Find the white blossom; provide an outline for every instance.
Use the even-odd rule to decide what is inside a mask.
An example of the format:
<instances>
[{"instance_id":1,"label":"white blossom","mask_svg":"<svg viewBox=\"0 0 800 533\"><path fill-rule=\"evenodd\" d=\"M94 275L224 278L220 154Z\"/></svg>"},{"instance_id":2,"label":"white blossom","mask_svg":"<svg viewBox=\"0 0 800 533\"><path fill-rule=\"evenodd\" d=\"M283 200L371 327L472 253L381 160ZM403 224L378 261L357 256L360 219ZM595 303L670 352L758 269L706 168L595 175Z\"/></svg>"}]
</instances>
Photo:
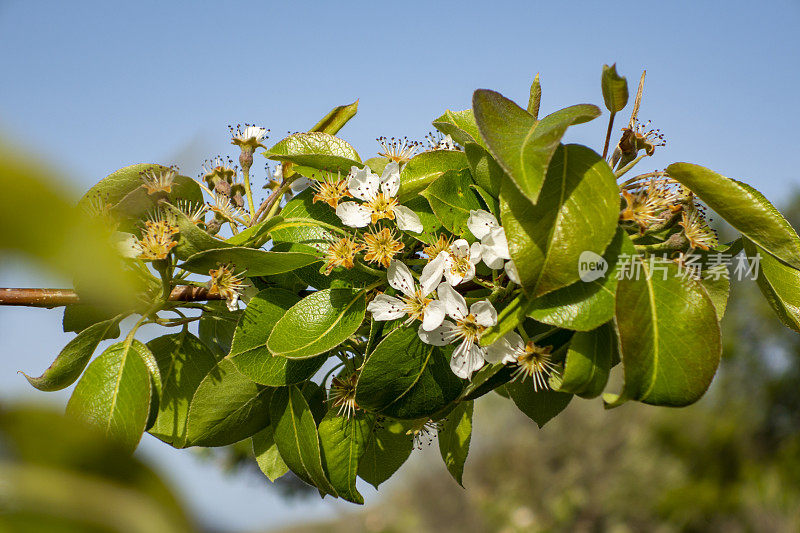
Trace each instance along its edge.
<instances>
[{"instance_id":1,"label":"white blossom","mask_svg":"<svg viewBox=\"0 0 800 533\"><path fill-rule=\"evenodd\" d=\"M513 374L513 379L531 377L535 391L549 389L548 377L552 374L558 373L558 368L552 361L551 346L541 347L532 342L525 342L520 335L513 331L506 334L487 348L485 359L491 363L501 362L507 365L516 365L517 367Z\"/></svg>"},{"instance_id":2,"label":"white blossom","mask_svg":"<svg viewBox=\"0 0 800 533\"><path fill-rule=\"evenodd\" d=\"M396 221L397 227L401 230L419 233L424 229L418 216L410 209L399 204L396 199L400 184L400 174L398 162L390 162L386 166L381 176L374 174L366 165L362 169L352 166L348 181L348 190L353 197L363 201L363 203L349 201L340 203L336 209L336 213L346 226L360 228L384 218Z\"/></svg>"},{"instance_id":3,"label":"white blossom","mask_svg":"<svg viewBox=\"0 0 800 533\"><path fill-rule=\"evenodd\" d=\"M504 229L499 225L495 216L484 210L471 210L467 223L469 229L481 242L481 253L484 263L493 270L505 267L510 280L519 285L519 278L515 268L512 264L513 276L509 273L508 263L511 259Z\"/></svg>"},{"instance_id":4,"label":"white blossom","mask_svg":"<svg viewBox=\"0 0 800 533\"><path fill-rule=\"evenodd\" d=\"M465 299L459 294L447 283L441 283L437 291L440 300L444 303L447 315L454 321L446 320L438 327L430 331L419 328L418 333L421 340L426 343L438 346L442 346L461 340L459 346L454 350L450 363L452 371L461 378L469 378L472 373L483 366L486 354L486 348L480 346L478 342L481 335L485 329L497 324L497 312L489 301L485 300L474 303L468 308Z\"/></svg>"},{"instance_id":5,"label":"white blossom","mask_svg":"<svg viewBox=\"0 0 800 533\"><path fill-rule=\"evenodd\" d=\"M400 261L393 260L388 267L387 274L388 283L393 288L402 292L404 296L399 298L380 293L368 304L367 308L372 314L374 319L379 321L392 320L408 315L406 325L418 318L422 320L421 328L427 332L440 326L445 316L445 306L443 302L427 297L433 292L436 285L429 282L417 287L410 269Z\"/></svg>"}]
</instances>

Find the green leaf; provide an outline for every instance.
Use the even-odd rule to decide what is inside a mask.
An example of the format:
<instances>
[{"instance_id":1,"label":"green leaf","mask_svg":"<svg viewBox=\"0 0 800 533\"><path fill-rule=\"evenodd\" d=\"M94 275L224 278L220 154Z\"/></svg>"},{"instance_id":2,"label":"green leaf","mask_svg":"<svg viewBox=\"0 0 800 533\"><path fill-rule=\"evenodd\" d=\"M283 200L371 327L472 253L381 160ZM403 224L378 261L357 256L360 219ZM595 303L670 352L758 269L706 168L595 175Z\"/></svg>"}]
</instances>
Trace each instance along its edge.
<instances>
[{"instance_id":1,"label":"green leaf","mask_svg":"<svg viewBox=\"0 0 800 533\"><path fill-rule=\"evenodd\" d=\"M220 249L234 246L233 245L212 236L192 222L185 214L175 207L165 203L167 209L170 211L170 216L175 218L179 230L178 243L174 250L178 258L184 260L197 253L213 249Z\"/></svg>"},{"instance_id":2,"label":"green leaf","mask_svg":"<svg viewBox=\"0 0 800 533\"><path fill-rule=\"evenodd\" d=\"M158 414L154 424L148 432L163 441L177 448L186 447L187 421L191 402L199 386L205 377L216 367L218 360L204 343L185 329L179 333L161 336L148 342L147 346L155 357L161 377L161 391L158 407Z\"/></svg>"},{"instance_id":3,"label":"green leaf","mask_svg":"<svg viewBox=\"0 0 800 533\"><path fill-rule=\"evenodd\" d=\"M446 172L467 168L468 162L464 152L448 150L434 150L419 154L407 162L403 167L400 174L400 189L398 193L399 200L404 203L413 198Z\"/></svg>"},{"instance_id":4,"label":"green leaf","mask_svg":"<svg viewBox=\"0 0 800 533\"><path fill-rule=\"evenodd\" d=\"M742 234L767 252L773 255L793 268L800 269L800 239L792 227L772 204L759 192L748 185L725 177L701 166L687 163L675 163L666 168L669 175L686 186L713 210L723 218Z\"/></svg>"},{"instance_id":5,"label":"green leaf","mask_svg":"<svg viewBox=\"0 0 800 533\"><path fill-rule=\"evenodd\" d=\"M290 308L276 324L267 342L268 349L275 355L295 359L309 358L333 349L349 338L358 328L364 319L366 303L364 291L357 291L345 288L333 288L312 293Z\"/></svg>"},{"instance_id":6,"label":"green leaf","mask_svg":"<svg viewBox=\"0 0 800 533\"><path fill-rule=\"evenodd\" d=\"M607 323L592 331L576 333L572 338L567 352L565 366L559 391L577 394L584 398L594 398L601 394L607 383L612 361L617 357L618 347L616 333L612 324Z\"/></svg>"},{"instance_id":7,"label":"green leaf","mask_svg":"<svg viewBox=\"0 0 800 533\"><path fill-rule=\"evenodd\" d=\"M420 233L410 233L414 238L426 244L431 244L437 241L440 233L444 230L442 224L431 208L430 204L423 196L418 196L406 202L405 206L415 212L418 216L423 226L423 231Z\"/></svg>"},{"instance_id":8,"label":"green leaf","mask_svg":"<svg viewBox=\"0 0 800 533\"><path fill-rule=\"evenodd\" d=\"M538 118L540 107L542 91L538 72L535 76L530 88L529 101L527 110L536 120Z\"/></svg>"},{"instance_id":9,"label":"green leaf","mask_svg":"<svg viewBox=\"0 0 800 533\"><path fill-rule=\"evenodd\" d=\"M252 246L259 240L273 231L275 228L280 226L284 221L283 217L279 216L275 216L239 232L239 233L228 238L225 242L234 246Z\"/></svg>"},{"instance_id":10,"label":"green leaf","mask_svg":"<svg viewBox=\"0 0 800 533\"><path fill-rule=\"evenodd\" d=\"M472 183L470 172L466 170L460 171L449 171L438 178L419 194L427 199L434 213L446 229L456 235L462 236L466 234L471 236L467 227L467 220L470 214L470 210L477 210L482 208L481 204L471 187Z\"/></svg>"},{"instance_id":11,"label":"green leaf","mask_svg":"<svg viewBox=\"0 0 800 533\"><path fill-rule=\"evenodd\" d=\"M513 368L503 363L496 363L494 364L487 364L475 373L472 377L470 381L464 389L460 399L463 400L473 400L484 395L509 381L512 377L513 372Z\"/></svg>"},{"instance_id":12,"label":"green leaf","mask_svg":"<svg viewBox=\"0 0 800 533\"><path fill-rule=\"evenodd\" d=\"M441 116L434 120L431 125L446 135L450 135L456 143L463 145L470 143L477 143L483 145L483 140L480 134L475 118L471 109L455 112L448 110Z\"/></svg>"},{"instance_id":13,"label":"green leaf","mask_svg":"<svg viewBox=\"0 0 800 533\"><path fill-rule=\"evenodd\" d=\"M510 254L516 265L525 291L533 298L579 281L579 260L582 254L589 252L599 255L603 253L617 231L619 208L619 192L614 175L607 163L591 149L578 145L567 145L559 148L550 164L538 204L533 205L505 181L501 194L501 219L508 241Z\"/></svg>"},{"instance_id":14,"label":"green leaf","mask_svg":"<svg viewBox=\"0 0 800 533\"><path fill-rule=\"evenodd\" d=\"M273 482L287 473L290 470L283 460L281 456L274 438L274 427L270 425L257 433L252 438L253 452L260 470Z\"/></svg>"},{"instance_id":15,"label":"green leaf","mask_svg":"<svg viewBox=\"0 0 800 533\"><path fill-rule=\"evenodd\" d=\"M269 424L269 403L274 389L257 384L239 372L229 360L222 359L200 382L190 404L186 429L186 446L203 446L208 447L225 446L238 442L251 436Z\"/></svg>"},{"instance_id":16,"label":"green leaf","mask_svg":"<svg viewBox=\"0 0 800 533\"><path fill-rule=\"evenodd\" d=\"M327 114L314 126L308 131L312 132L320 132L334 135L352 118L356 115L358 107L358 99L351 104L339 106L335 107Z\"/></svg>"},{"instance_id":17,"label":"green leaf","mask_svg":"<svg viewBox=\"0 0 800 533\"><path fill-rule=\"evenodd\" d=\"M360 157L354 148L347 142L330 134L321 132L310 132L308 133L295 133L280 141L264 154L267 158L332 172L340 172L347 174L352 166L363 167Z\"/></svg>"},{"instance_id":18,"label":"green leaf","mask_svg":"<svg viewBox=\"0 0 800 533\"><path fill-rule=\"evenodd\" d=\"M168 171L170 168L157 164L134 164L120 169L107 176L87 191L78 203L79 207L88 207L89 203L96 199L112 205L117 210L134 205L147 206L142 213L146 212L147 207L155 207L155 201L149 200L141 179L141 173L150 170L157 172ZM173 184L173 189L168 196L170 200L184 199L194 203L203 203L203 198L201 190L194 180L185 176L177 175Z\"/></svg>"},{"instance_id":19,"label":"green leaf","mask_svg":"<svg viewBox=\"0 0 800 533\"><path fill-rule=\"evenodd\" d=\"M335 410L329 410L319 425L319 436L323 460L326 466L330 481L339 496L354 503L364 504L363 496L356 490L356 481L359 463L366 449L374 422L374 415L358 412L351 417L341 416L337 414Z\"/></svg>"},{"instance_id":20,"label":"green leaf","mask_svg":"<svg viewBox=\"0 0 800 533\"><path fill-rule=\"evenodd\" d=\"M505 334L512 330L525 319L527 307L529 304L526 298L523 294L519 294L506 305L498 314L498 320L496 325L484 331L480 339L480 345L487 346L492 344Z\"/></svg>"},{"instance_id":21,"label":"green leaf","mask_svg":"<svg viewBox=\"0 0 800 533\"><path fill-rule=\"evenodd\" d=\"M705 290L695 280L679 278L676 264L668 262L663 272L651 273L649 263L638 256L633 259L642 270L637 279L623 279L619 281L617 291L616 316L625 381L621 396L605 394L603 399L614 405L632 399L655 405L682 406L693 403L701 397L710 384L719 363L721 352L720 330L713 304Z\"/></svg>"},{"instance_id":22,"label":"green leaf","mask_svg":"<svg viewBox=\"0 0 800 533\"><path fill-rule=\"evenodd\" d=\"M603 277L587 282L579 280L570 285L532 300L528 303L526 309L527 315L540 322L564 328L580 331L590 331L611 320L615 312L615 296L619 271L623 264L618 258L623 257L631 257L635 252L635 248L624 230L620 228L602 256L608 266L608 270Z\"/></svg>"},{"instance_id":23,"label":"green leaf","mask_svg":"<svg viewBox=\"0 0 800 533\"><path fill-rule=\"evenodd\" d=\"M316 255L307 253L266 251L241 247L224 248L208 250L197 253L188 258L180 267L188 271L207 275L211 269L216 269L222 264L230 263L234 265L237 272L246 272L248 277L266 276L291 271L322 260Z\"/></svg>"},{"instance_id":24,"label":"green leaf","mask_svg":"<svg viewBox=\"0 0 800 533\"><path fill-rule=\"evenodd\" d=\"M337 492L328 480L323 468L318 434L315 421L306 399L296 386L276 389L270 408L270 414L274 431L274 439L281 456L285 463L300 479L318 488L321 492L337 496Z\"/></svg>"},{"instance_id":25,"label":"green leaf","mask_svg":"<svg viewBox=\"0 0 800 533\"><path fill-rule=\"evenodd\" d=\"M150 409L151 391L151 379L145 362L147 347L134 339L131 343L124 342L115 344L106 349L96 360L91 363L75 388L67 406L67 413L84 419L101 429L104 433L119 442L121 446L132 452L136 447L144 431Z\"/></svg>"},{"instance_id":26,"label":"green leaf","mask_svg":"<svg viewBox=\"0 0 800 533\"><path fill-rule=\"evenodd\" d=\"M78 303L65 306L63 319L62 323L64 332L72 332L79 333L94 324L112 319L115 315L115 313L107 309L89 304ZM114 327L109 328L104 337L104 340L117 338L120 334L119 323Z\"/></svg>"},{"instance_id":27,"label":"green leaf","mask_svg":"<svg viewBox=\"0 0 800 533\"><path fill-rule=\"evenodd\" d=\"M108 337L108 332L115 329L119 332L119 322L122 317L118 317L91 325L82 331L65 346L51 365L38 377L32 377L22 373L31 385L41 391L54 391L63 389L74 383L82 373L101 341Z\"/></svg>"},{"instance_id":28,"label":"green leaf","mask_svg":"<svg viewBox=\"0 0 800 533\"><path fill-rule=\"evenodd\" d=\"M284 386L302 382L314 375L328 357L324 354L310 359L290 359L273 355L267 348L267 342L275 325L286 312L301 299L297 295L281 289L269 288L260 292L250 300L236 329L228 358L240 372L257 383L273 387Z\"/></svg>"},{"instance_id":29,"label":"green leaf","mask_svg":"<svg viewBox=\"0 0 800 533\"><path fill-rule=\"evenodd\" d=\"M626 106L628 99L628 88L626 78L619 76L616 70L616 64L609 66L604 64L602 73L601 82L602 91L606 108L613 114L619 112Z\"/></svg>"},{"instance_id":30,"label":"green leaf","mask_svg":"<svg viewBox=\"0 0 800 533\"><path fill-rule=\"evenodd\" d=\"M465 152L469 165L472 176L476 184L495 198L499 197L501 185L506 174L502 167L497 163L488 151L478 144L470 143L465 146Z\"/></svg>"},{"instance_id":31,"label":"green leaf","mask_svg":"<svg viewBox=\"0 0 800 533\"><path fill-rule=\"evenodd\" d=\"M584 104L569 107L555 112L538 121L529 113L498 93L490 90L480 89L474 92L473 107L480 132L488 147L489 151L508 174L515 185L531 202L537 202L551 160L559 145L561 139L569 126L589 121L599 116L600 111L596 106Z\"/></svg>"},{"instance_id":32,"label":"green leaf","mask_svg":"<svg viewBox=\"0 0 800 533\"><path fill-rule=\"evenodd\" d=\"M382 156L378 156L367 159L364 164L370 168L372 172L377 174L381 176L386 166L390 161L390 159L386 157Z\"/></svg>"},{"instance_id":33,"label":"green leaf","mask_svg":"<svg viewBox=\"0 0 800 533\"><path fill-rule=\"evenodd\" d=\"M473 401L460 402L447 417L438 432L439 450L448 470L455 480L463 487L463 469L468 454L472 432Z\"/></svg>"},{"instance_id":34,"label":"green leaf","mask_svg":"<svg viewBox=\"0 0 800 533\"><path fill-rule=\"evenodd\" d=\"M372 426L372 436L369 440L359 463L358 475L377 489L379 485L388 479L399 469L409 456L413 448L413 436L408 433L405 425L401 421L386 419L379 423L375 417Z\"/></svg>"},{"instance_id":35,"label":"green leaf","mask_svg":"<svg viewBox=\"0 0 800 533\"><path fill-rule=\"evenodd\" d=\"M362 408L396 418L407 420L429 417L444 408L458 397L464 384L451 370L446 356L440 348L422 343L414 328L401 328L393 331L381 341L365 364L359 377L356 390L356 402Z\"/></svg>"},{"instance_id":36,"label":"green leaf","mask_svg":"<svg viewBox=\"0 0 800 533\"><path fill-rule=\"evenodd\" d=\"M199 337L206 345L210 349L221 359L230 352L232 340L238 320L242 312L240 311L232 312L227 309L226 302L220 301L210 301L205 304L213 309L213 313L203 312L201 318L198 322L198 331Z\"/></svg>"},{"instance_id":37,"label":"green leaf","mask_svg":"<svg viewBox=\"0 0 800 533\"><path fill-rule=\"evenodd\" d=\"M760 255L758 273L756 280L759 288L767 301L783 324L794 331L800 332L800 271L789 267L774 258L748 239L743 239L744 249L749 258L754 258L756 254Z\"/></svg>"},{"instance_id":38,"label":"green leaf","mask_svg":"<svg viewBox=\"0 0 800 533\"><path fill-rule=\"evenodd\" d=\"M343 228L341 221L330 206L322 202L313 203L313 190L307 189L287 203L281 211L284 221L270 232L274 242L281 242L303 244L310 246L320 252L325 251L330 240L341 235L336 231Z\"/></svg>"},{"instance_id":39,"label":"green leaf","mask_svg":"<svg viewBox=\"0 0 800 533\"><path fill-rule=\"evenodd\" d=\"M543 427L546 423L566 408L573 396L572 394L545 389L536 391L530 380L516 380L504 385L511 398L520 410L527 416L536 422L539 428Z\"/></svg>"},{"instance_id":40,"label":"green leaf","mask_svg":"<svg viewBox=\"0 0 800 533\"><path fill-rule=\"evenodd\" d=\"M705 269L702 274L702 279L699 280L700 284L705 288L714 306L719 321L723 318L727 305L730 288L729 272L726 265L720 264Z\"/></svg>"}]
</instances>

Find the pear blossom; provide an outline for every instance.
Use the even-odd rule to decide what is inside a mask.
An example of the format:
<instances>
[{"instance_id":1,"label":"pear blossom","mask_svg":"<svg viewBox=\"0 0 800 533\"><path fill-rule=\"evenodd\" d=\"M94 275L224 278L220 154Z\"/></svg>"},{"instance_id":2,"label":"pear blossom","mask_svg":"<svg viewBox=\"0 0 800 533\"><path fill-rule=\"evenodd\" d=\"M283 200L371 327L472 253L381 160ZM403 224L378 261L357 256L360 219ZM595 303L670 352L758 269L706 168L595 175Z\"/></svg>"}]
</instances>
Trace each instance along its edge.
<instances>
[{"instance_id":1,"label":"pear blossom","mask_svg":"<svg viewBox=\"0 0 800 533\"><path fill-rule=\"evenodd\" d=\"M483 366L487 352L486 348L479 345L479 339L485 329L497 324L497 312L488 300L478 301L468 308L465 299L459 294L447 283L441 283L437 290L438 297L444 304L447 315L455 321L444 320L440 326L429 331L419 327L418 334L423 342L437 346L443 346L461 340L459 346L454 350L450 363L452 371L461 378L469 378L473 372L479 369Z\"/></svg>"},{"instance_id":2,"label":"pear blossom","mask_svg":"<svg viewBox=\"0 0 800 533\"><path fill-rule=\"evenodd\" d=\"M350 194L364 203L359 203L351 201L340 202L336 208L336 213L346 226L358 228L364 227L381 219L395 220L399 229L416 233L422 232L423 226L418 216L410 209L399 204L396 199L400 184L400 173L398 163L393 161L387 164L381 176L374 174L366 165L363 169L353 166L349 175L347 186Z\"/></svg>"},{"instance_id":3,"label":"pear blossom","mask_svg":"<svg viewBox=\"0 0 800 533\"><path fill-rule=\"evenodd\" d=\"M516 284L520 284L518 272L510 256L507 239L504 230L498 223L494 215L484 210L471 210L467 223L469 229L481 242L481 256L485 264L492 269L504 268L509 279Z\"/></svg>"},{"instance_id":4,"label":"pear blossom","mask_svg":"<svg viewBox=\"0 0 800 533\"><path fill-rule=\"evenodd\" d=\"M475 269L481 258L481 244L477 242L471 245L464 239L458 239L450 245L449 251L443 251L425 266L423 277L428 276L436 279L437 283L444 277L451 286L456 286L462 282L472 280L475 275Z\"/></svg>"},{"instance_id":5,"label":"pear blossom","mask_svg":"<svg viewBox=\"0 0 800 533\"><path fill-rule=\"evenodd\" d=\"M551 360L551 346L541 347L532 342L525 343L520 335L512 331L506 334L487 348L485 360L491 363L501 362L505 364L518 365L513 374L513 379L524 378L530 376L533 382L534 391L549 389L548 377L552 374L557 374L558 368Z\"/></svg>"},{"instance_id":6,"label":"pear blossom","mask_svg":"<svg viewBox=\"0 0 800 533\"><path fill-rule=\"evenodd\" d=\"M409 268L400 261L393 260L389 266L387 273L388 284L395 289L402 292L404 296L399 298L380 293L368 304L367 309L373 314L373 318L378 321L393 320L408 315L406 325L417 319L422 320L421 328L425 331L430 331L440 326L445 316L445 306L443 302L427 297L434 291L437 281L424 283L418 287Z\"/></svg>"}]
</instances>

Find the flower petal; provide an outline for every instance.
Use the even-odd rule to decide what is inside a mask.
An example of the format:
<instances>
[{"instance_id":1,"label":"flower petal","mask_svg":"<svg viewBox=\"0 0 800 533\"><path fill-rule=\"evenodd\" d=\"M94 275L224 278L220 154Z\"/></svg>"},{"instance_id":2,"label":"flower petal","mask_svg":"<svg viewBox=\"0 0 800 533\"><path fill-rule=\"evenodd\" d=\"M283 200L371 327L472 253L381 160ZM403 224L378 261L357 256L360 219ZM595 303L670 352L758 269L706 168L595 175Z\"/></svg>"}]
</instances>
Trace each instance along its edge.
<instances>
[{"instance_id":1,"label":"flower petal","mask_svg":"<svg viewBox=\"0 0 800 533\"><path fill-rule=\"evenodd\" d=\"M497 312L488 300L483 300L472 304L470 308L470 313L476 317L476 322L482 326L486 327L490 327L497 324Z\"/></svg>"},{"instance_id":2,"label":"flower petal","mask_svg":"<svg viewBox=\"0 0 800 533\"><path fill-rule=\"evenodd\" d=\"M420 279L421 289L424 296L426 296L435 290L441 281L444 270L449 254L446 252L440 252L438 256L428 263L423 269Z\"/></svg>"},{"instance_id":3,"label":"flower petal","mask_svg":"<svg viewBox=\"0 0 800 533\"><path fill-rule=\"evenodd\" d=\"M466 317L469 311L465 299L458 293L447 283L443 283L438 286L437 293L440 301L444 303L447 314L454 319L460 320Z\"/></svg>"},{"instance_id":4,"label":"flower petal","mask_svg":"<svg viewBox=\"0 0 800 533\"><path fill-rule=\"evenodd\" d=\"M395 215L396 224L399 229L405 231L409 231L415 233L421 233L424 229L419 217L416 213L406 206L399 205L395 205L392 210Z\"/></svg>"},{"instance_id":5,"label":"flower petal","mask_svg":"<svg viewBox=\"0 0 800 533\"><path fill-rule=\"evenodd\" d=\"M506 263L504 267L506 274L511 281L516 284L521 284L519 276L515 263L511 260Z\"/></svg>"},{"instance_id":6,"label":"flower petal","mask_svg":"<svg viewBox=\"0 0 800 533\"><path fill-rule=\"evenodd\" d=\"M298 194L310 186L313 182L308 178L303 175L291 182L290 189L294 194ZM282 170L281 173L282 176Z\"/></svg>"},{"instance_id":7,"label":"flower petal","mask_svg":"<svg viewBox=\"0 0 800 533\"><path fill-rule=\"evenodd\" d=\"M470 210L470 214L467 223L468 228L475 237L480 240L493 228L499 226L496 218L490 212L483 210Z\"/></svg>"},{"instance_id":8,"label":"flower petal","mask_svg":"<svg viewBox=\"0 0 800 533\"><path fill-rule=\"evenodd\" d=\"M470 246L469 257L470 262L474 265L476 265L480 262L482 255L482 243L476 242Z\"/></svg>"},{"instance_id":9,"label":"flower petal","mask_svg":"<svg viewBox=\"0 0 800 533\"><path fill-rule=\"evenodd\" d=\"M494 248L482 244L482 258L484 262L489 268L493 269L499 269L503 267L505 260L504 258L500 256Z\"/></svg>"},{"instance_id":10,"label":"flower petal","mask_svg":"<svg viewBox=\"0 0 800 533\"><path fill-rule=\"evenodd\" d=\"M365 227L371 222L371 211L367 208L355 202L349 201L345 202L339 203L336 209L336 213L344 225L351 227Z\"/></svg>"},{"instance_id":11,"label":"flower petal","mask_svg":"<svg viewBox=\"0 0 800 533\"><path fill-rule=\"evenodd\" d=\"M446 312L445 304L439 300L433 300L426 307L423 316L422 329L426 331L430 331L435 329L441 325L444 319Z\"/></svg>"},{"instance_id":12,"label":"flower petal","mask_svg":"<svg viewBox=\"0 0 800 533\"><path fill-rule=\"evenodd\" d=\"M393 288L402 292L408 296L412 296L414 293L414 279L412 273L406 265L400 261L396 260L392 260L387 271L387 278L389 285Z\"/></svg>"},{"instance_id":13,"label":"flower petal","mask_svg":"<svg viewBox=\"0 0 800 533\"><path fill-rule=\"evenodd\" d=\"M354 166L352 166L348 181L348 191L356 198L366 201L372 200L379 193L380 179L376 174L372 173L368 166L364 166L361 170Z\"/></svg>"},{"instance_id":14,"label":"flower petal","mask_svg":"<svg viewBox=\"0 0 800 533\"><path fill-rule=\"evenodd\" d=\"M141 247L139 246L139 242L135 235L127 232L121 232L115 231L111 237L112 244L116 250L122 257L129 258L137 258L141 253Z\"/></svg>"},{"instance_id":15,"label":"flower petal","mask_svg":"<svg viewBox=\"0 0 800 533\"><path fill-rule=\"evenodd\" d=\"M468 257L470 252L470 246L468 242L464 239L457 239L452 243L451 248L451 253L458 257Z\"/></svg>"},{"instance_id":16,"label":"flower petal","mask_svg":"<svg viewBox=\"0 0 800 533\"><path fill-rule=\"evenodd\" d=\"M397 298L381 293L376 296L367 306L367 310L371 312L374 320L381 321L393 320L405 316L404 303Z\"/></svg>"},{"instance_id":17,"label":"flower petal","mask_svg":"<svg viewBox=\"0 0 800 533\"><path fill-rule=\"evenodd\" d=\"M418 332L419 338L426 344L437 346L444 346L450 344L453 338L452 333L454 326L455 325L448 321L444 321L440 326L430 331L424 330L422 326L419 327Z\"/></svg>"},{"instance_id":18,"label":"flower petal","mask_svg":"<svg viewBox=\"0 0 800 533\"><path fill-rule=\"evenodd\" d=\"M485 349L471 342L464 341L454 352L450 362L450 366L455 375L463 379L469 379L474 371L478 370L483 366L484 362Z\"/></svg>"},{"instance_id":19,"label":"flower petal","mask_svg":"<svg viewBox=\"0 0 800 533\"><path fill-rule=\"evenodd\" d=\"M381 190L387 197L395 197L399 191L400 183L400 175L399 164L395 161L391 161L386 166L380 178L381 186Z\"/></svg>"},{"instance_id":20,"label":"flower petal","mask_svg":"<svg viewBox=\"0 0 800 533\"><path fill-rule=\"evenodd\" d=\"M516 332L510 332L505 335L486 348L485 359L491 363L503 362L504 364L515 363L517 354L524 348L524 343L521 337Z\"/></svg>"},{"instance_id":21,"label":"flower petal","mask_svg":"<svg viewBox=\"0 0 800 533\"><path fill-rule=\"evenodd\" d=\"M509 253L507 239L504 231L502 227L491 229L488 233L481 242L482 242L484 248L490 248L494 250L497 255L507 260L511 258Z\"/></svg>"}]
</instances>

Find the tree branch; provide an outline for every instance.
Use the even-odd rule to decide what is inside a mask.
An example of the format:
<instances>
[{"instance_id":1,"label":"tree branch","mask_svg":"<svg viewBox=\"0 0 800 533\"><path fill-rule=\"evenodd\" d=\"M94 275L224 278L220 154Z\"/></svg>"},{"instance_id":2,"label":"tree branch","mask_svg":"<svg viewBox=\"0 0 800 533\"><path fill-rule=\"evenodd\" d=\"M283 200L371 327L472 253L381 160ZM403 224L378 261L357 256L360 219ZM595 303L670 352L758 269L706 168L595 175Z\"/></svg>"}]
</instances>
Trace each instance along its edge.
<instances>
[{"instance_id":1,"label":"tree branch","mask_svg":"<svg viewBox=\"0 0 800 533\"><path fill-rule=\"evenodd\" d=\"M77 293L71 289L8 288L0 288L0 306L17 306L50 308L80 303L80 299ZM182 285L174 288L170 293L169 301L184 301L188 302L197 301L218 300L225 299L219 295L210 295L205 287Z\"/></svg>"}]
</instances>

